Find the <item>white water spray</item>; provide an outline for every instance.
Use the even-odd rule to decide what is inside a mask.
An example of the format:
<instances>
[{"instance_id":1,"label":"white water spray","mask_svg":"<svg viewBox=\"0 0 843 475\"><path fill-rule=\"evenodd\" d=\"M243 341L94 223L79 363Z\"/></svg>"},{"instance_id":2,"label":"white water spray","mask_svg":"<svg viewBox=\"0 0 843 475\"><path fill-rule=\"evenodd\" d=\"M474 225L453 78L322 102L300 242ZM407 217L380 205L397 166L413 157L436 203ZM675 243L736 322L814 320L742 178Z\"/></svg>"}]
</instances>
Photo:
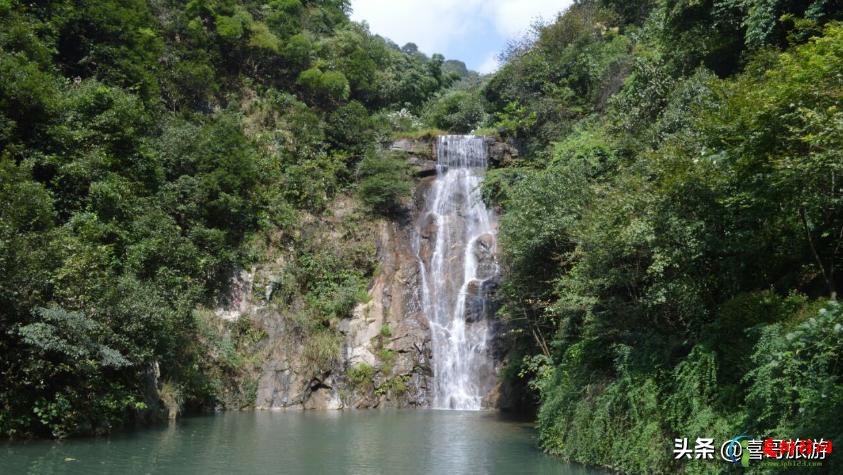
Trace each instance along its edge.
<instances>
[{"instance_id":1,"label":"white water spray","mask_svg":"<svg viewBox=\"0 0 843 475\"><path fill-rule=\"evenodd\" d=\"M483 408L483 400L495 384L494 361L489 349L490 327L487 312L487 292L498 272L494 256L496 241L495 215L484 205L479 189L487 166L487 150L484 138L472 136L440 136L437 141L437 176L427 197L425 208L420 220L418 251L421 270L423 305L431 326L432 338L434 388L432 404L433 408L475 410Z\"/></svg>"}]
</instances>

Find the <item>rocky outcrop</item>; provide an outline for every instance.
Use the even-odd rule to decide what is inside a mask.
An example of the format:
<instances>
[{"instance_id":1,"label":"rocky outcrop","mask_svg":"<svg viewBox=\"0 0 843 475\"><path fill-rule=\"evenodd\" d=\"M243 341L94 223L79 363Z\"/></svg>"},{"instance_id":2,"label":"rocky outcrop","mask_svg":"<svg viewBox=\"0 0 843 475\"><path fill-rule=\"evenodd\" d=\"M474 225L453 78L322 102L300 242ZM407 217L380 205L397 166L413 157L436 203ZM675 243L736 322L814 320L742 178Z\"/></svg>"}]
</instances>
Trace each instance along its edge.
<instances>
[{"instance_id":1,"label":"rocky outcrop","mask_svg":"<svg viewBox=\"0 0 843 475\"><path fill-rule=\"evenodd\" d=\"M435 162L432 158L435 154L435 144L433 136L417 140L409 139L401 139L392 143L389 150L408 154L408 162L416 168L417 176L422 177L436 175ZM520 156L516 147L507 142L502 141L493 137L484 137L490 167L496 167L510 164Z\"/></svg>"},{"instance_id":2,"label":"rocky outcrop","mask_svg":"<svg viewBox=\"0 0 843 475\"><path fill-rule=\"evenodd\" d=\"M254 281L254 268L250 271L242 270L236 274L231 280L230 287L230 292L222 300L219 307L215 311L216 315L220 318L227 321L235 321L244 313L249 311L253 305L252 292L251 292ZM267 296L268 301L270 296Z\"/></svg>"},{"instance_id":3,"label":"rocky outcrop","mask_svg":"<svg viewBox=\"0 0 843 475\"><path fill-rule=\"evenodd\" d=\"M518 158L518 150L507 142L503 142L490 137L486 139L488 150L488 158L491 166L498 166L510 164L510 163Z\"/></svg>"},{"instance_id":4,"label":"rocky outcrop","mask_svg":"<svg viewBox=\"0 0 843 475\"><path fill-rule=\"evenodd\" d=\"M256 394L255 407L263 409L339 409L343 407L339 396L340 386L336 373L341 372L342 366L336 363L329 369L314 368L312 362L307 359L306 341L295 327L285 318L272 308L262 308L257 311L255 317L267 333L267 344L271 349L262 367Z\"/></svg>"},{"instance_id":5,"label":"rocky outcrop","mask_svg":"<svg viewBox=\"0 0 843 475\"><path fill-rule=\"evenodd\" d=\"M293 301L279 306L274 298L277 290L283 288L288 265L283 248L275 251L261 264L239 272L232 279L229 295L224 298L215 312L218 318L233 323L246 316L266 334L261 347L262 364L258 375L254 406L263 409L327 409L428 406L431 385L430 349L430 330L421 305L417 253L413 247L418 196L406 203L406 217L397 221L373 220L363 223L367 238L374 241L378 268L368 289L368 298L353 309L350 317L335 321L325 339L338 338L337 355L316 365L309 344L314 337L303 332L296 321L296 315L306 312L306 303ZM333 204L331 216L315 219L307 231L309 240L321 239L343 247L343 236L337 230L357 205L356 200L345 196ZM392 149L403 154L416 173L418 195L431 180L424 177L435 172L435 162L432 158L432 145L417 141L396 142Z\"/></svg>"},{"instance_id":6,"label":"rocky outcrop","mask_svg":"<svg viewBox=\"0 0 843 475\"><path fill-rule=\"evenodd\" d=\"M422 406L428 405L430 382L430 334L418 293L419 271L415 252L412 248L412 227L402 223L379 221L374 226L379 269L369 288L367 302L356 305L350 318L340 320L334 329L341 338L339 356L326 368L314 368L312 362L308 360L306 339L287 318L271 306L259 303L245 308L267 333L267 343L271 348L258 381L255 407L267 409L330 409ZM265 275L256 281L272 282L273 275ZM231 313L222 312L221 317L230 318Z\"/></svg>"},{"instance_id":7,"label":"rocky outcrop","mask_svg":"<svg viewBox=\"0 0 843 475\"><path fill-rule=\"evenodd\" d=\"M395 152L402 152L406 154L407 160L414 170L416 177L421 178L431 176L436 174L436 162L433 158L433 143L431 139L419 140L405 139L401 139L392 143L388 150Z\"/></svg>"},{"instance_id":8,"label":"rocky outcrop","mask_svg":"<svg viewBox=\"0 0 843 475\"><path fill-rule=\"evenodd\" d=\"M429 326L421 306L418 262L412 247L412 228L394 223L381 223L378 238L378 254L381 271L376 277L369 292L370 301L355 308L353 318L343 321L340 329L346 337L343 356L350 369L371 368L375 370L370 381L359 381L347 390L346 405L357 408L423 406L428 405L431 373L430 365L431 351Z\"/></svg>"}]
</instances>

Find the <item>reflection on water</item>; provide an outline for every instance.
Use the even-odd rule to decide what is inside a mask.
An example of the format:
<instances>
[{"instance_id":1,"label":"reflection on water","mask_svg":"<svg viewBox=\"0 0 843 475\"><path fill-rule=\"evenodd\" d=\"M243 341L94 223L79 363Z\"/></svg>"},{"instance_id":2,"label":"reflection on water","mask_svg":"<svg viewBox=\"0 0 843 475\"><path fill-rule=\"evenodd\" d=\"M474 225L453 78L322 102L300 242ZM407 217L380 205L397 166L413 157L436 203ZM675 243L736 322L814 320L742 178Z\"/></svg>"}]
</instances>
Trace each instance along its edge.
<instances>
[{"instance_id":1,"label":"reflection on water","mask_svg":"<svg viewBox=\"0 0 843 475\"><path fill-rule=\"evenodd\" d=\"M408 411L284 412L242 412L184 419L167 427L139 431L110 437L53 442L46 441L3 443L0 447L0 473L63 474L115 473L126 474L307 473L344 473L361 474L392 473L479 474L490 473L544 473L579 475L597 473L583 467L566 464L542 454L534 447L533 432L528 423L505 421L495 412Z\"/></svg>"}]
</instances>

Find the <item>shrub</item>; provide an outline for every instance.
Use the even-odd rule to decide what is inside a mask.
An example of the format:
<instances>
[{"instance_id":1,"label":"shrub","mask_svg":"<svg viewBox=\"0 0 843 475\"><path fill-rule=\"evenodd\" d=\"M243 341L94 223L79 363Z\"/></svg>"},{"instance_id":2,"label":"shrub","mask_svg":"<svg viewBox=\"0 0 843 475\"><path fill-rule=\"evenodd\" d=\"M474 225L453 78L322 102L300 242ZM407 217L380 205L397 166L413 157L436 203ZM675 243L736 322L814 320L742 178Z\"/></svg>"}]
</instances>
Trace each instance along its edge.
<instances>
[{"instance_id":1,"label":"shrub","mask_svg":"<svg viewBox=\"0 0 843 475\"><path fill-rule=\"evenodd\" d=\"M362 388L371 385L376 370L372 365L365 363L360 363L352 367L347 370L347 376L349 380L355 387Z\"/></svg>"},{"instance_id":2,"label":"shrub","mask_svg":"<svg viewBox=\"0 0 843 475\"><path fill-rule=\"evenodd\" d=\"M843 307L837 301L830 301L817 314L791 327L781 323L776 323L765 328L751 357L752 366L743 381L749 384L747 396L747 419L753 431L784 436L790 434L820 434L831 440L843 436L843 425L839 416L843 407L843 368L840 364L843 353Z\"/></svg>"},{"instance_id":3,"label":"shrub","mask_svg":"<svg viewBox=\"0 0 843 475\"><path fill-rule=\"evenodd\" d=\"M328 116L328 126L326 133L332 146L338 149L347 150L356 154L362 154L368 146L374 142L374 125L365 107L360 102L352 101L347 104L338 108Z\"/></svg>"},{"instance_id":4,"label":"shrub","mask_svg":"<svg viewBox=\"0 0 843 475\"><path fill-rule=\"evenodd\" d=\"M481 126L486 120L483 101L479 94L460 90L448 93L429 104L424 115L425 121L432 126L456 133L467 133Z\"/></svg>"},{"instance_id":5,"label":"shrub","mask_svg":"<svg viewBox=\"0 0 843 475\"><path fill-rule=\"evenodd\" d=\"M317 68L312 68L302 72L298 78L298 84L304 88L310 95L313 99L322 104L326 104L344 100L348 98L350 93L350 87L347 79L342 73L333 71L323 72Z\"/></svg>"},{"instance_id":6,"label":"shrub","mask_svg":"<svg viewBox=\"0 0 843 475\"><path fill-rule=\"evenodd\" d=\"M385 153L370 153L359 163L357 173L359 178L358 193L364 204L373 212L382 216L393 217L403 210L402 201L409 196L411 187L408 164L396 155Z\"/></svg>"},{"instance_id":7,"label":"shrub","mask_svg":"<svg viewBox=\"0 0 843 475\"><path fill-rule=\"evenodd\" d=\"M407 391L407 383L410 377L409 375L400 375L384 380L375 390L375 395L378 396L390 395L395 396L399 396Z\"/></svg>"},{"instance_id":8,"label":"shrub","mask_svg":"<svg viewBox=\"0 0 843 475\"><path fill-rule=\"evenodd\" d=\"M183 390L176 384L169 380L164 382L158 392L160 398L167 410L169 419L175 419L181 411L184 400Z\"/></svg>"},{"instance_id":9,"label":"shrub","mask_svg":"<svg viewBox=\"0 0 843 475\"><path fill-rule=\"evenodd\" d=\"M390 374L394 366L397 355L395 351L387 348L383 348L377 352L377 358L382 362L381 371L384 374Z\"/></svg>"},{"instance_id":10,"label":"shrub","mask_svg":"<svg viewBox=\"0 0 843 475\"><path fill-rule=\"evenodd\" d=\"M339 355L341 342L342 340L341 336L330 330L326 329L319 329L307 336L304 347L303 354L304 362L314 373L324 371L329 369Z\"/></svg>"}]
</instances>

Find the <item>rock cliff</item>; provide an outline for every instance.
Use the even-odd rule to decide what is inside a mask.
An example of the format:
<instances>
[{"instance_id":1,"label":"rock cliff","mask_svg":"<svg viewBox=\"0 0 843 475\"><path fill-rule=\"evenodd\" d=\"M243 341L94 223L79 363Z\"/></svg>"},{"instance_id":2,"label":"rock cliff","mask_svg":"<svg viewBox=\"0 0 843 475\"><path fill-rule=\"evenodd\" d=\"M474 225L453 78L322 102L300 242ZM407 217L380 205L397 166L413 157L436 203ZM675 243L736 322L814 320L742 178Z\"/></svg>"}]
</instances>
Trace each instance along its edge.
<instances>
[{"instance_id":1,"label":"rock cliff","mask_svg":"<svg viewBox=\"0 0 843 475\"><path fill-rule=\"evenodd\" d=\"M430 327L422 307L420 288L419 250L414 249L416 228L420 229L423 255L426 228L419 218L427 192L436 175L433 143L428 140L398 140L389 149L407 160L414 172L414 192L401 218L393 221L368 219L355 224L362 239L374 243L374 256L377 266L369 286L365 301L356 305L347 317L332 323L332 333L319 338L337 339L336 354L325 356L314 351L311 340L315 337L302 331L295 315L305 311L305 303L289 297L284 305L277 305L291 262L281 249L264 262L240 273L233 280L227 302L215 311L219 318L234 322L247 316L267 335L261 344L260 364L255 379L254 407L262 409L328 409L394 407L422 407L430 405L432 384ZM343 231L352 215L360 215L359 204L353 197L344 196L331 206L332 215L313 219L307 239L329 246L348 246L348 239ZM481 297L493 291L493 282L471 287L468 305L469 318L479 318L481 312L487 312ZM512 159L518 153L510 147L491 141L489 145L490 160L499 163ZM479 239L474 250L481 265L490 262L493 251L489 239Z\"/></svg>"},{"instance_id":2,"label":"rock cliff","mask_svg":"<svg viewBox=\"0 0 843 475\"><path fill-rule=\"evenodd\" d=\"M362 239L373 243L376 268L363 303L358 303L347 317L332 323L332 333L324 338L338 338L337 353L326 358L314 353L310 340L315 337L301 330L296 314L305 311L306 303L287 297L288 303L279 306L277 292L282 288L291 263L282 249L262 263L240 273L232 280L231 293L216 312L219 318L232 322L249 317L266 335L261 347L262 363L257 375L254 407L264 409L327 409L428 406L431 384L430 349L430 331L420 302L418 259L412 243L419 205L435 171L431 143L422 141L398 141L390 148L409 162L415 175L414 198L405 204L405 214L395 221L367 219L355 224ZM350 245L343 231L352 216L363 214L353 197L344 196L331 206L331 215L314 219L308 230L308 240L341 247Z\"/></svg>"}]
</instances>

